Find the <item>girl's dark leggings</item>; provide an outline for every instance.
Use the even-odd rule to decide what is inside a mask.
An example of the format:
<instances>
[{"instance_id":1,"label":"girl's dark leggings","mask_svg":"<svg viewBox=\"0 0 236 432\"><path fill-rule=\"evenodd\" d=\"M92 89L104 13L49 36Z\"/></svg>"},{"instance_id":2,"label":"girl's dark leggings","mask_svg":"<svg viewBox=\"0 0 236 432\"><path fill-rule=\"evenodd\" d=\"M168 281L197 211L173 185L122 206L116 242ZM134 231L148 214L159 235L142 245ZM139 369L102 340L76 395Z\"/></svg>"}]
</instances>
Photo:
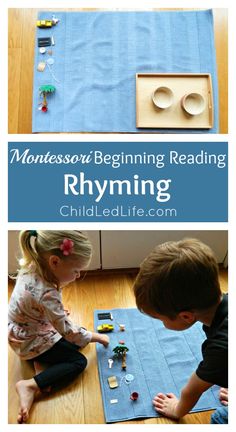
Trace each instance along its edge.
<instances>
[{"instance_id":1,"label":"girl's dark leggings","mask_svg":"<svg viewBox=\"0 0 236 432\"><path fill-rule=\"evenodd\" d=\"M33 359L33 360L44 363L47 363L48 368L34 377L34 379L41 390L50 386L53 387L64 385L71 381L75 378L85 369L87 364L87 360L85 356L78 351L79 347L76 345L67 341L62 337L52 348L38 356Z\"/></svg>"}]
</instances>

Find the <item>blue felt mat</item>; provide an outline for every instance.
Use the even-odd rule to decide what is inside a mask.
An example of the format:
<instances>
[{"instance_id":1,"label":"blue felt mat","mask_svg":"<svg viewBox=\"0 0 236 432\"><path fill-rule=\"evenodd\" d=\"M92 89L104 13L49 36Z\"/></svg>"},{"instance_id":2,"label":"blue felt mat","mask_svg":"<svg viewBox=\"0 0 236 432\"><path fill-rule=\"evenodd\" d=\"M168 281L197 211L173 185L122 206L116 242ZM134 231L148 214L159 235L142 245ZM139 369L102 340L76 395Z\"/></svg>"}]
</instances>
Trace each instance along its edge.
<instances>
[{"instance_id":1,"label":"blue felt mat","mask_svg":"<svg viewBox=\"0 0 236 432\"><path fill-rule=\"evenodd\" d=\"M99 374L105 417L107 423L122 421L138 418L159 417L152 405L152 398L159 392L167 393L172 392L178 396L181 390L201 360L201 346L205 336L201 324L197 323L189 329L181 332L167 330L160 321L148 317L142 314L136 309L112 309L113 321L97 319L97 312L105 312L97 309L94 313L95 328L102 323L112 323L115 327L114 331L110 333L110 345L106 349L101 344L96 344ZM221 406L218 396L219 387L214 386L203 394L194 408L193 412L209 410ZM121 368L121 361L115 360L111 369L108 368L108 359L114 355L112 350L119 342L119 340L124 340L126 346L130 349L127 353L127 368L125 372ZM107 378L114 375L115 375L120 386L114 389L109 389ZM132 374L135 378L129 385L125 383L125 374ZM139 393L139 398L134 403L130 398L130 394L135 391ZM124 324L126 328L125 332L119 331L119 323ZM111 399L118 399L118 403L110 404Z\"/></svg>"},{"instance_id":2,"label":"blue felt mat","mask_svg":"<svg viewBox=\"0 0 236 432\"><path fill-rule=\"evenodd\" d=\"M213 82L214 104L214 128L209 130L185 130L189 133L193 132L216 133L218 129L218 94L212 10L204 11L166 12L54 12L60 20L59 24L51 29L37 29L35 45L35 56L33 102L33 132L144 132L148 130L136 128L136 103L135 76L136 72L168 72L211 73ZM49 54L40 54L37 45L37 37L54 36L55 44L52 48L54 64L42 72L37 71L38 63L47 59ZM49 97L49 110L46 114L38 110L39 96L38 91L41 84L54 84L57 92ZM51 12L40 12L39 18L51 18ZM182 133L183 129L174 132Z\"/></svg>"}]
</instances>

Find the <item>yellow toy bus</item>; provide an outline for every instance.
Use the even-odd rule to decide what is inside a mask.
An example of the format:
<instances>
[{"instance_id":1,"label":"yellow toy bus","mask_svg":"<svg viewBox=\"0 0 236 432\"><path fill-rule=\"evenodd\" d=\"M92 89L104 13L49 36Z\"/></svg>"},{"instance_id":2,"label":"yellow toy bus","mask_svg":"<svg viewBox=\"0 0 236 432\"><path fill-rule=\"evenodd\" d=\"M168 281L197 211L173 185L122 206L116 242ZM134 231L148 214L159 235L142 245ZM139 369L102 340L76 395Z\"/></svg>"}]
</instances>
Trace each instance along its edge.
<instances>
[{"instance_id":1,"label":"yellow toy bus","mask_svg":"<svg viewBox=\"0 0 236 432\"><path fill-rule=\"evenodd\" d=\"M37 20L37 27L42 28L51 28L53 24L52 21L53 20Z\"/></svg>"},{"instance_id":2,"label":"yellow toy bus","mask_svg":"<svg viewBox=\"0 0 236 432\"><path fill-rule=\"evenodd\" d=\"M51 27L56 25L59 21L59 19L58 19L54 16L53 15L52 19L39 20L37 20L37 27L42 28L51 28Z\"/></svg>"}]
</instances>

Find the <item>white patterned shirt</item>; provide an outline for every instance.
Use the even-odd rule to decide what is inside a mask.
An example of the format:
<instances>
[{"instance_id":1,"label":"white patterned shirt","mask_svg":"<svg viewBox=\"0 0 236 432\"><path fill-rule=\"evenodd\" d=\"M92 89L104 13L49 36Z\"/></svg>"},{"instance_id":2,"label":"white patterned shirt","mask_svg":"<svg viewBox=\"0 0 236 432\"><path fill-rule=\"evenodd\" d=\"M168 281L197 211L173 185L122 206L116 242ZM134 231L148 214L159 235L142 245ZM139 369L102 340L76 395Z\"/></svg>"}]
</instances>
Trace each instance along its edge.
<instances>
[{"instance_id":1,"label":"white patterned shirt","mask_svg":"<svg viewBox=\"0 0 236 432\"><path fill-rule=\"evenodd\" d=\"M19 355L21 359L28 360L38 356L49 349L63 337L67 340L81 347L85 346L91 341L92 333L81 327L72 323L64 310L60 291L54 287L42 280L42 278L35 273L23 273L18 276L9 304L9 313L8 336L9 343L13 350Z\"/></svg>"}]
</instances>

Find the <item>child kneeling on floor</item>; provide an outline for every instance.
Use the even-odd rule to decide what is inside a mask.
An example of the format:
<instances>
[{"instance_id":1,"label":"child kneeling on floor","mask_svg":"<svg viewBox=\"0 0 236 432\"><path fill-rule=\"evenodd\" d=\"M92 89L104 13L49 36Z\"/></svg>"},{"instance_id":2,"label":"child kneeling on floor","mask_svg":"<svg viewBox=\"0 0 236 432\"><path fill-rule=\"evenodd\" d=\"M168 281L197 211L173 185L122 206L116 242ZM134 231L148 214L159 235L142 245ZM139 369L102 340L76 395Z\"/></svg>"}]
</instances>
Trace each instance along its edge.
<instances>
[{"instance_id":1,"label":"child kneeling on floor","mask_svg":"<svg viewBox=\"0 0 236 432\"><path fill-rule=\"evenodd\" d=\"M156 247L152 253L141 264L139 273L135 281L134 290L138 309L156 319L161 320L166 328L173 330L184 330L190 327L197 321L203 322L203 329L206 335L206 339L202 345L202 353L203 359L182 390L179 400L173 393L166 394L159 393L154 397L153 404L157 412L172 419L177 419L188 413L194 406L202 394L214 384L222 386L219 396L223 406L212 415L211 423L227 423L228 417L227 405L228 399L228 296L221 293L219 279L217 262L210 248L196 239L186 239L176 242L168 242Z\"/></svg>"},{"instance_id":2,"label":"child kneeling on floor","mask_svg":"<svg viewBox=\"0 0 236 432\"><path fill-rule=\"evenodd\" d=\"M109 342L108 336L88 331L84 328L71 322L63 306L61 296L61 289L66 285L77 280L80 276L80 271L88 266L91 259L92 247L87 237L79 231L21 231L20 236L20 245L22 254L21 267L18 273L17 281L10 300L9 309L9 344L22 360L34 360L35 374L33 378L17 382L16 388L19 398L20 406L18 418L18 423L26 422L29 417L29 412L37 392L45 390L49 391L59 384L66 384L80 374L85 368L87 364L86 357L78 351L91 342L97 342L107 346ZM49 366L43 371L40 363L45 363Z\"/></svg>"}]
</instances>

